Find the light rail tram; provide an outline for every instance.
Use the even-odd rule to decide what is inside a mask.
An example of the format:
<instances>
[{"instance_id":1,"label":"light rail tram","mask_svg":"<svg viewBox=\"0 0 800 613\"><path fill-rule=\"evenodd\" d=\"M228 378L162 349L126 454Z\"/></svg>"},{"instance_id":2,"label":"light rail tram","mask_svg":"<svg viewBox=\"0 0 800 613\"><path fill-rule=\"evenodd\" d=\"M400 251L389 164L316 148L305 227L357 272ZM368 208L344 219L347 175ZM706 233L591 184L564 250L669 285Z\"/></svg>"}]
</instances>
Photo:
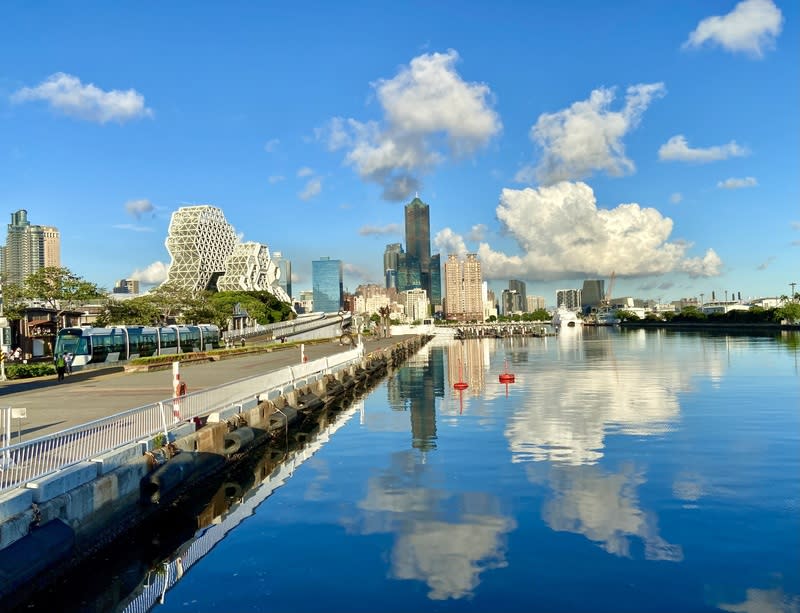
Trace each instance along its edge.
<instances>
[{"instance_id":1,"label":"light rail tram","mask_svg":"<svg viewBox=\"0 0 800 613\"><path fill-rule=\"evenodd\" d=\"M141 357L197 352L220 348L220 329L214 324L199 324L197 325L172 325L161 327L138 326L96 327L70 327L62 329L57 335L54 356L69 352L73 354L72 367L80 367L90 364L118 362Z\"/></svg>"}]
</instances>

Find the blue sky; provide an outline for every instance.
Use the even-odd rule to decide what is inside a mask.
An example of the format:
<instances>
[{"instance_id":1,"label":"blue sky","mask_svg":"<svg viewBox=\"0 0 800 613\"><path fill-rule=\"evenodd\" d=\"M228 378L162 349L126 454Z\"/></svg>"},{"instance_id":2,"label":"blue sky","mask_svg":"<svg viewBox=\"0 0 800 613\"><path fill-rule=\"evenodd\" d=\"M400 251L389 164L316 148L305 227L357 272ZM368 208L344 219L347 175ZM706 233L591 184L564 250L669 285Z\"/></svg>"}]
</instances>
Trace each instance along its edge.
<instances>
[{"instance_id":1,"label":"blue sky","mask_svg":"<svg viewBox=\"0 0 800 613\"><path fill-rule=\"evenodd\" d=\"M502 290L509 278L526 279L529 294L544 295L551 305L557 288L579 287L584 279L617 277L614 295L662 299L738 292L744 297L789 294L791 281L800 283L800 160L798 3L781 0L586 2L469 2L137 3L5 2L0 11L0 214L27 208L31 222L60 228L63 266L109 289L119 277L160 282L171 259L164 245L171 213L184 204L211 204L221 208L243 239L263 242L293 261L295 294L311 287L311 261L325 255L345 261L345 287L382 280L382 254L387 243L403 242L403 207L416 193L430 205L434 253L478 252L492 287Z\"/></svg>"}]
</instances>

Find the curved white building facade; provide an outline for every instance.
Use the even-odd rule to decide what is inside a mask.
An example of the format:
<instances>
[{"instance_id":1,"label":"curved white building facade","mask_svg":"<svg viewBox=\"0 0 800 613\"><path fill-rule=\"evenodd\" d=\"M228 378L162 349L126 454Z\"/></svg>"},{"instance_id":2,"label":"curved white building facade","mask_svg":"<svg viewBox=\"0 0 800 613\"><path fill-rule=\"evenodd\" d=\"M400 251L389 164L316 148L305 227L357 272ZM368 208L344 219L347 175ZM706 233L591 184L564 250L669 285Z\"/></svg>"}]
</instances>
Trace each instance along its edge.
<instances>
[{"instance_id":1,"label":"curved white building facade","mask_svg":"<svg viewBox=\"0 0 800 613\"><path fill-rule=\"evenodd\" d=\"M256 242L240 243L232 225L227 222L221 209L208 205L181 207L172 214L165 246L172 257L165 282L193 292L216 288L220 291L268 291L281 300L291 304L291 297L279 286L280 270L272 260L267 246Z\"/></svg>"},{"instance_id":2,"label":"curved white building facade","mask_svg":"<svg viewBox=\"0 0 800 613\"><path fill-rule=\"evenodd\" d=\"M266 245L255 242L236 243L232 254L226 259L224 267L225 274L217 280L217 287L219 291L268 291L284 302L292 303L290 298L279 284L280 276L280 271L277 265L271 259L269 249Z\"/></svg>"},{"instance_id":3,"label":"curved white building facade","mask_svg":"<svg viewBox=\"0 0 800 613\"><path fill-rule=\"evenodd\" d=\"M167 283L195 292L208 289L214 277L223 273L226 258L233 253L234 248L238 241L234 228L227 222L221 209L207 205L183 207L173 213L171 219L165 245L172 259L167 275Z\"/></svg>"}]
</instances>

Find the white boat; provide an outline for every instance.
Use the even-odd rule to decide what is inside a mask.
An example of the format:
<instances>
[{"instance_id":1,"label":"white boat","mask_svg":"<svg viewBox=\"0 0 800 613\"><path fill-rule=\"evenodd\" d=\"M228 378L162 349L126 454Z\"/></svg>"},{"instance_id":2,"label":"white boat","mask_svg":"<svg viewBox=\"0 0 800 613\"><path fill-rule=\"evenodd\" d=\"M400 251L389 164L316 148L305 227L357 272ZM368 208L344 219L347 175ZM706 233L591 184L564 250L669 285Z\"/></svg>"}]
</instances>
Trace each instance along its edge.
<instances>
[{"instance_id":1,"label":"white boat","mask_svg":"<svg viewBox=\"0 0 800 613\"><path fill-rule=\"evenodd\" d=\"M568 309L561 305L555 312L552 319L552 325L555 329L559 329L567 327L574 327L581 326L583 322L577 315L575 312Z\"/></svg>"},{"instance_id":2,"label":"white boat","mask_svg":"<svg viewBox=\"0 0 800 613\"><path fill-rule=\"evenodd\" d=\"M595 317L597 325L615 325L620 323L621 321L619 317L617 317L617 309L614 309L607 307L599 309L595 314Z\"/></svg>"}]
</instances>

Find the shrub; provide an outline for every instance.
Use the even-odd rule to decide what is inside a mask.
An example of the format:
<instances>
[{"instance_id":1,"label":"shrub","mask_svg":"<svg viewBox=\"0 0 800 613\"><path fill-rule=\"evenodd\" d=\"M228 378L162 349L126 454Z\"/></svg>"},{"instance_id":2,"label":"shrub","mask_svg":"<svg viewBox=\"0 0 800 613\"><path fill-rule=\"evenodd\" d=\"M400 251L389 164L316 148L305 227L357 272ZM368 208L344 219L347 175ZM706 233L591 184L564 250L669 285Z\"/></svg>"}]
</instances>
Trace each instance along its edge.
<instances>
[{"instance_id":1,"label":"shrub","mask_svg":"<svg viewBox=\"0 0 800 613\"><path fill-rule=\"evenodd\" d=\"M55 366L50 362L35 362L27 364L21 363L6 363L6 375L8 379L20 379L44 376L56 374Z\"/></svg>"}]
</instances>

